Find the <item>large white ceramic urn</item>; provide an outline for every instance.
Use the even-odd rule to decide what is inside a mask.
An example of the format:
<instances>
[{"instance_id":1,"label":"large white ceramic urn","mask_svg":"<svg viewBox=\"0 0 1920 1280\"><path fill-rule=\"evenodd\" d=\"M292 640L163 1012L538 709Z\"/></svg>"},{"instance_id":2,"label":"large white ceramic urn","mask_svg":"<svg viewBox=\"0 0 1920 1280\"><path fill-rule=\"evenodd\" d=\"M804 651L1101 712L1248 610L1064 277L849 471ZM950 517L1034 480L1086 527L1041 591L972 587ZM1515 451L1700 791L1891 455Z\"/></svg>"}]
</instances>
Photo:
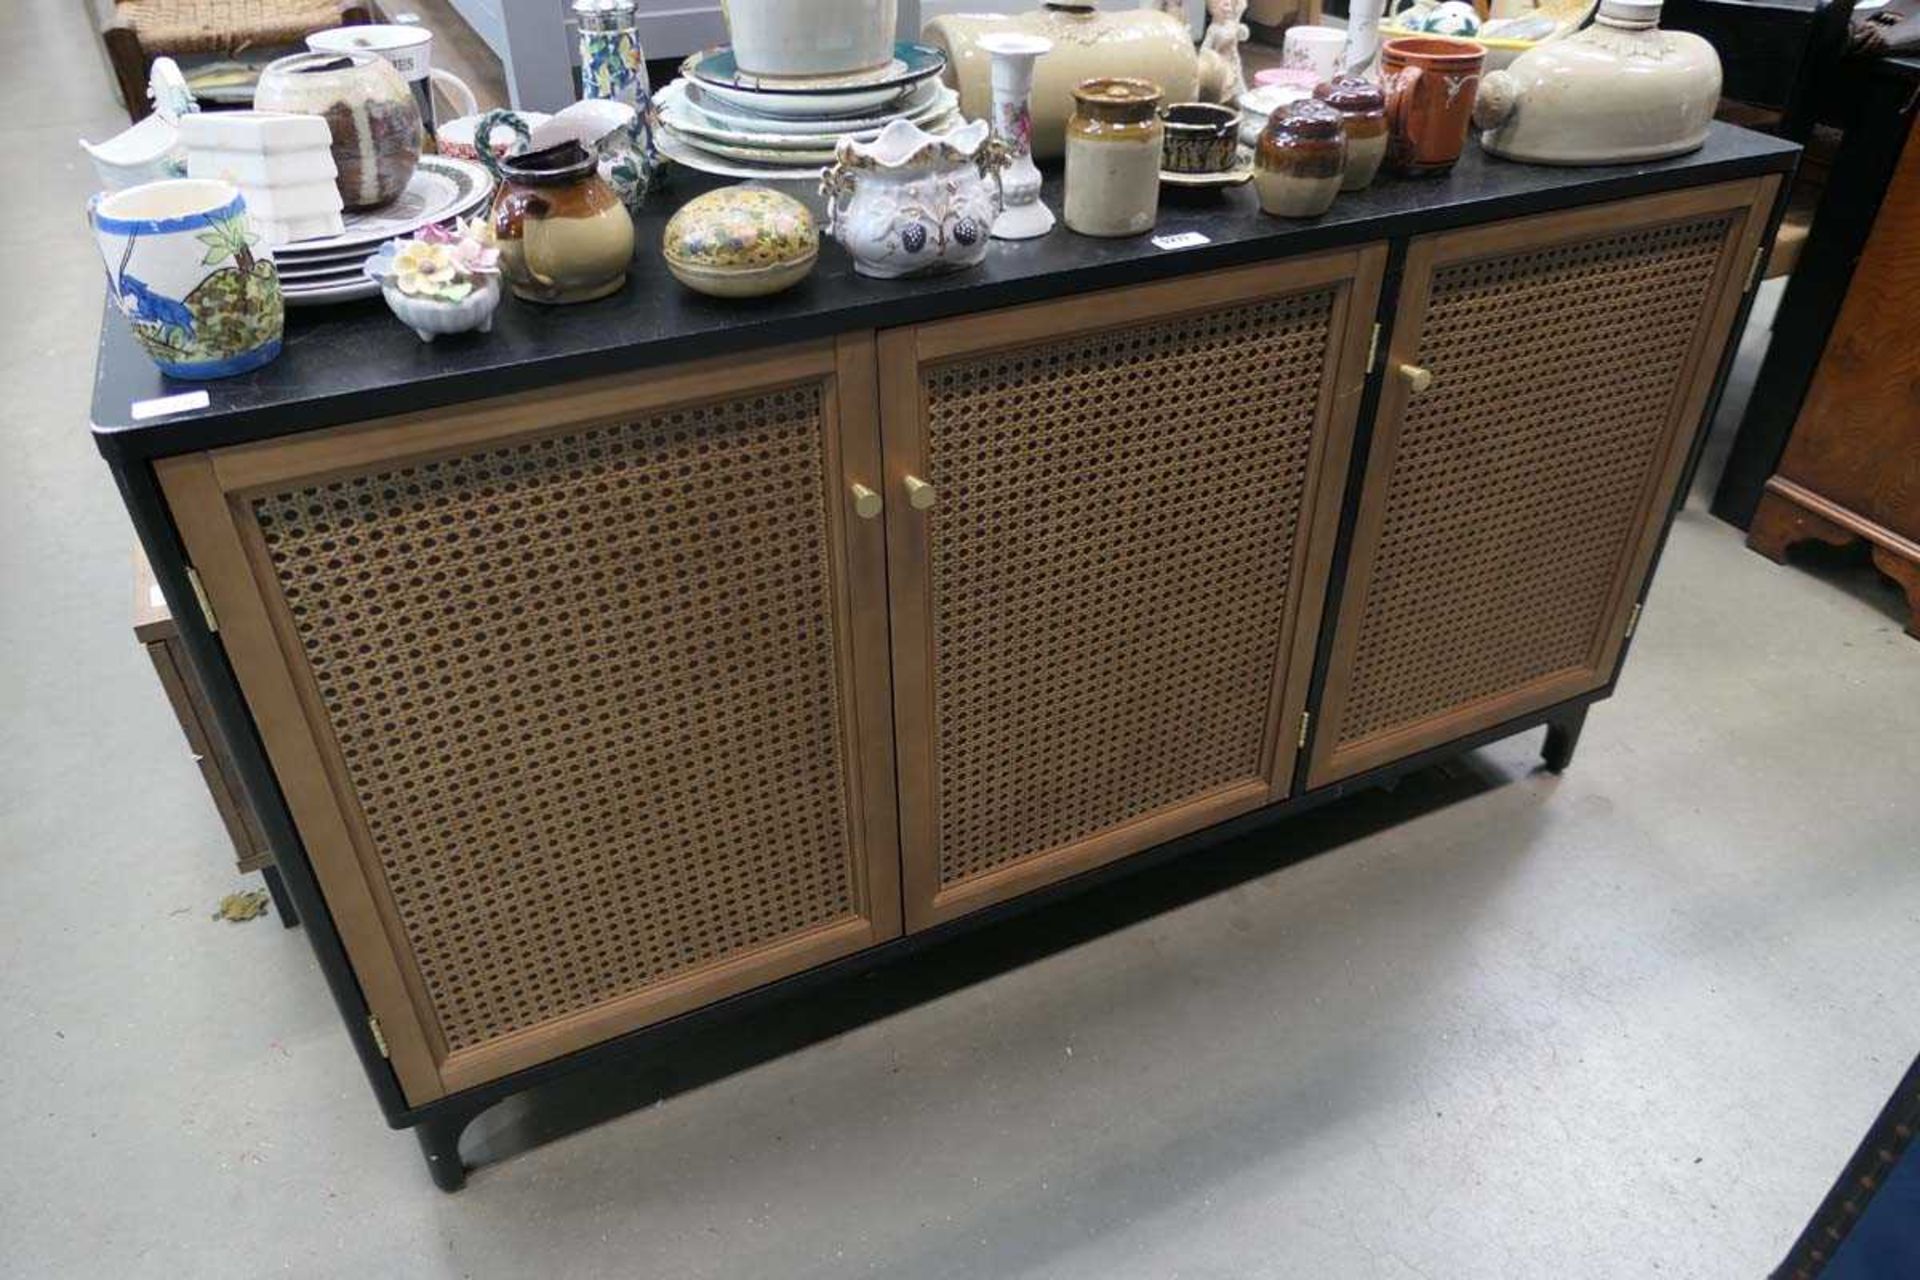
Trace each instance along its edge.
<instances>
[{"instance_id":1,"label":"large white ceramic urn","mask_svg":"<svg viewBox=\"0 0 1920 1280\"><path fill-rule=\"evenodd\" d=\"M1703 146L1719 100L1723 74L1718 56L1709 42L1691 33L1658 29L1661 0L1601 0L1594 25L1563 39L1541 43L1515 59L1507 69L1489 72L1480 82L1473 115L1485 150L1512 160L1546 164L1587 165L1638 161L1679 155Z\"/></svg>"},{"instance_id":2,"label":"large white ceramic urn","mask_svg":"<svg viewBox=\"0 0 1920 1280\"><path fill-rule=\"evenodd\" d=\"M884 67L892 59L898 18L898 0L721 0L738 68L745 74L773 78L821 78Z\"/></svg>"}]
</instances>

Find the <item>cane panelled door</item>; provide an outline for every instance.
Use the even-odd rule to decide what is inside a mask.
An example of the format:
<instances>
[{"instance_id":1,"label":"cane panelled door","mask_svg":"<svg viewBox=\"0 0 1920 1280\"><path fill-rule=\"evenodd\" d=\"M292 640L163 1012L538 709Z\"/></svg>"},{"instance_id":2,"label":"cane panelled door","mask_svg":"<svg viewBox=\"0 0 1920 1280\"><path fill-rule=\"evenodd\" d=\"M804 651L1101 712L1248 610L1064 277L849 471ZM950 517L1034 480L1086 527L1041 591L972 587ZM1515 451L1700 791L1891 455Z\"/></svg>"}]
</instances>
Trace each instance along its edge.
<instances>
[{"instance_id":1,"label":"cane panelled door","mask_svg":"<svg viewBox=\"0 0 1920 1280\"><path fill-rule=\"evenodd\" d=\"M1279 799L1287 790L1385 253L1372 248L1076 298L881 334L880 360L906 927L923 927Z\"/></svg>"},{"instance_id":2,"label":"cane panelled door","mask_svg":"<svg viewBox=\"0 0 1920 1280\"><path fill-rule=\"evenodd\" d=\"M901 929L881 524L854 495L881 487L872 338L864 336L165 461L160 475L224 643L409 1101L421 1103L872 944Z\"/></svg>"},{"instance_id":3,"label":"cane panelled door","mask_svg":"<svg viewBox=\"0 0 1920 1280\"><path fill-rule=\"evenodd\" d=\"M1314 733L1310 784L1321 785L1605 685L1614 670L1760 243L1777 178L1739 182L1415 239L1409 250L1324 696Z\"/></svg>"}]
</instances>

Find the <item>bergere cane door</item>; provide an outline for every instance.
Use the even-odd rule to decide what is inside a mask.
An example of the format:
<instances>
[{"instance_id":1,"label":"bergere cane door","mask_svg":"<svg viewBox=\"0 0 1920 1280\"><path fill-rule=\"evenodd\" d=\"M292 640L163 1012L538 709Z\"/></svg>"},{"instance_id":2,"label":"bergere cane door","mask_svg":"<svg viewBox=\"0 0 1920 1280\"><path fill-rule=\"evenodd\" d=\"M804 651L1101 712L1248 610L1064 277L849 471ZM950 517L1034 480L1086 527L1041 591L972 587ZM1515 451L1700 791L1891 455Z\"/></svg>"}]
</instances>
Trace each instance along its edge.
<instances>
[{"instance_id":1,"label":"bergere cane door","mask_svg":"<svg viewBox=\"0 0 1920 1280\"><path fill-rule=\"evenodd\" d=\"M881 523L857 516L856 486L881 489L872 339L864 337L712 362L163 462L162 484L325 896L411 1103L453 1092L897 935L899 904Z\"/></svg>"},{"instance_id":2,"label":"bergere cane door","mask_svg":"<svg viewBox=\"0 0 1920 1280\"><path fill-rule=\"evenodd\" d=\"M1777 180L1769 177L1420 238L1409 249L1324 696L1314 728L1311 783L1318 786L1602 686L1610 679L1755 258Z\"/></svg>"},{"instance_id":3,"label":"bergere cane door","mask_svg":"<svg viewBox=\"0 0 1920 1280\"><path fill-rule=\"evenodd\" d=\"M881 334L880 359L906 925L920 928L1282 798L1286 791L1385 252L1370 249L1172 281Z\"/></svg>"}]
</instances>

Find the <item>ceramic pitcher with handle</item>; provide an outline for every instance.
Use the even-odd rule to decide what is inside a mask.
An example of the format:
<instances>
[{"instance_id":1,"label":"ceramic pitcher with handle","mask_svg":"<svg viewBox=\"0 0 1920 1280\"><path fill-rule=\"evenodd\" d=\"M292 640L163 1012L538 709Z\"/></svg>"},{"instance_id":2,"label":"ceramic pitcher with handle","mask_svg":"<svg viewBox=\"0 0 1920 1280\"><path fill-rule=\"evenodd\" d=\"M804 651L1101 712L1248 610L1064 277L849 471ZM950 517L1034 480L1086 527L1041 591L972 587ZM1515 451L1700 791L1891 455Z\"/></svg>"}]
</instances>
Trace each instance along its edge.
<instances>
[{"instance_id":1,"label":"ceramic pitcher with handle","mask_svg":"<svg viewBox=\"0 0 1920 1280\"><path fill-rule=\"evenodd\" d=\"M977 265L988 252L992 227L1004 204L999 177L1011 158L1005 145L991 138L989 123L980 119L943 136L926 133L907 120L897 118L870 144L841 139L835 164L824 172L821 190L828 200L828 232L853 255L858 273L883 279L944 273Z\"/></svg>"}]
</instances>

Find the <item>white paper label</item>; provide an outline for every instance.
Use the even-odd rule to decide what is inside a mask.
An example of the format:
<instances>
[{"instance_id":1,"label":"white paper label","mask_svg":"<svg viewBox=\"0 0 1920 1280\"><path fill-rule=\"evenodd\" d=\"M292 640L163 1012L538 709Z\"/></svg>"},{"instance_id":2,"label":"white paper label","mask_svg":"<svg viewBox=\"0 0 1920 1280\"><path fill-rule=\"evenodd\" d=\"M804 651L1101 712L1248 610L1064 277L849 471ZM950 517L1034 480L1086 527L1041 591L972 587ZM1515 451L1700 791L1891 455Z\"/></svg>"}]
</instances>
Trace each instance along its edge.
<instances>
[{"instance_id":1,"label":"white paper label","mask_svg":"<svg viewBox=\"0 0 1920 1280\"><path fill-rule=\"evenodd\" d=\"M206 408L210 405L210 395L205 389L163 397L154 398L133 403L131 407L131 416L136 421L143 421L157 417Z\"/></svg>"},{"instance_id":2,"label":"white paper label","mask_svg":"<svg viewBox=\"0 0 1920 1280\"><path fill-rule=\"evenodd\" d=\"M1195 230L1173 234L1154 236L1151 243L1163 250L1174 250L1190 248L1210 243L1210 237Z\"/></svg>"}]
</instances>

